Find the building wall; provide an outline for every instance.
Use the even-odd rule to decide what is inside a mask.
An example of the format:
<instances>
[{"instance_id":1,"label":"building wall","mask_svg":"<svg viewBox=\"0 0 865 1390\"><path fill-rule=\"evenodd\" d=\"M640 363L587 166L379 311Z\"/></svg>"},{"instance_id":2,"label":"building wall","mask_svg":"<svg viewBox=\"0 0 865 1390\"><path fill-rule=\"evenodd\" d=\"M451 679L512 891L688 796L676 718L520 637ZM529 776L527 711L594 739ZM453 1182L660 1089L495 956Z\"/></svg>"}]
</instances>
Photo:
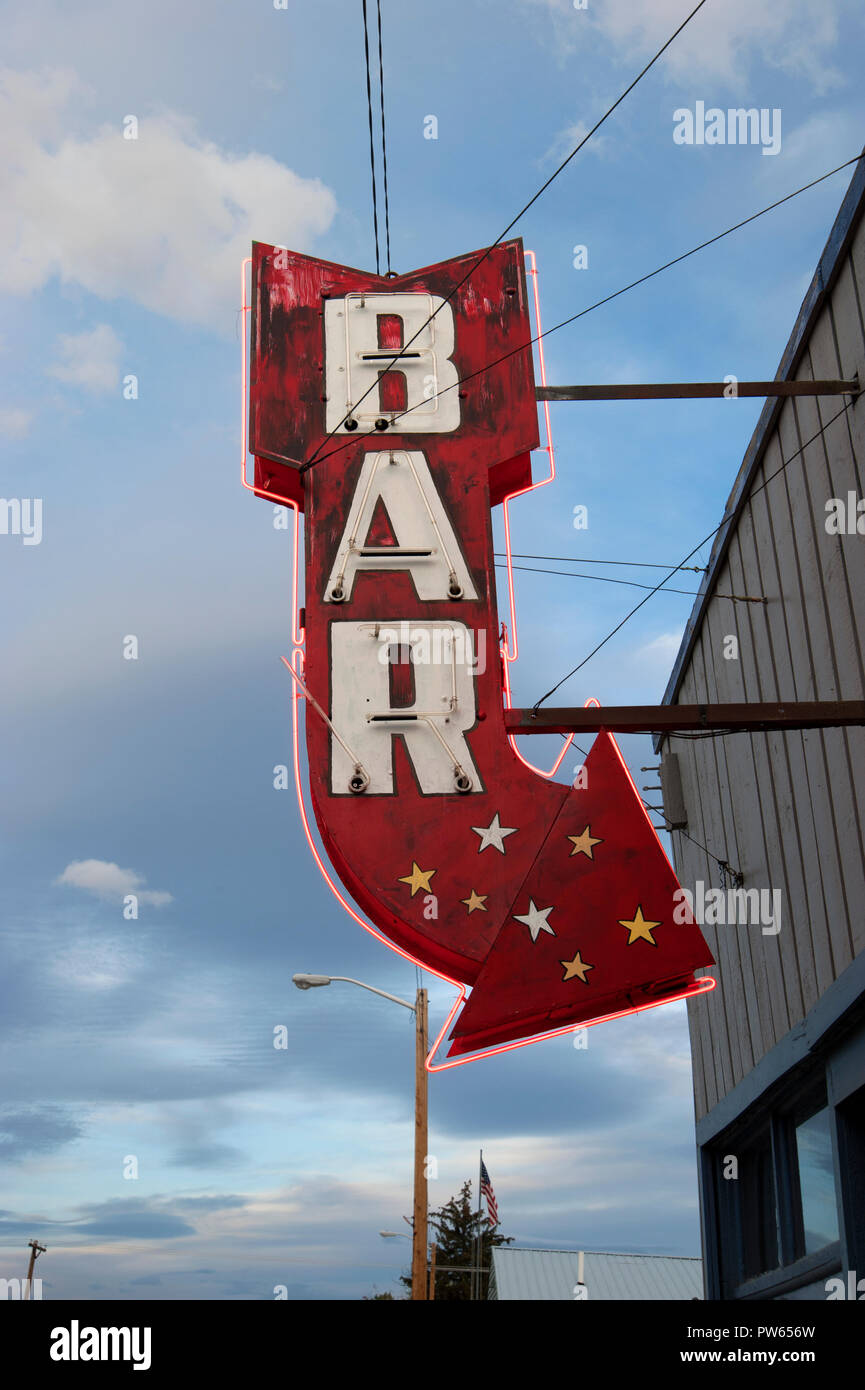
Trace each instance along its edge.
<instances>
[{"instance_id":1,"label":"building wall","mask_svg":"<svg viewBox=\"0 0 865 1390\"><path fill-rule=\"evenodd\" d=\"M781 890L781 927L777 935L764 934L759 924L702 928L718 964L718 988L689 1004L697 1120L709 1113L808 1012L865 946L865 728L851 728L664 741L661 752L677 755L689 835L744 874L744 889ZM864 497L865 396L830 425L849 397L791 398L767 405L728 505L738 513L715 545L720 559L708 600L695 611L668 695L673 703L860 699L865 697L863 618L865 611L865 535L830 535L825 528L828 498ZM865 192L860 168L799 318L780 373L798 379L865 377ZM718 864L682 833L672 832L676 869L683 886L723 887ZM765 597L768 603L733 603L725 594ZM738 640L738 659L724 658L725 638Z\"/></svg>"}]
</instances>

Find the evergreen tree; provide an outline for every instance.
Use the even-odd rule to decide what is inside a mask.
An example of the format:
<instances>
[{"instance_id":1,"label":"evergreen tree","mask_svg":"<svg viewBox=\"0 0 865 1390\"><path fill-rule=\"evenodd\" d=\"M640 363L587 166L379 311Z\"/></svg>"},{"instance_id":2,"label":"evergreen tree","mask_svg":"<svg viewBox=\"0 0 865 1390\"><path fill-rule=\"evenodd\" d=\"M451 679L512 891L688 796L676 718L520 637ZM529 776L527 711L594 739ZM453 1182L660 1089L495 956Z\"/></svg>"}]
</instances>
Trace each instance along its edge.
<instances>
[{"instance_id":1,"label":"evergreen tree","mask_svg":"<svg viewBox=\"0 0 865 1390\"><path fill-rule=\"evenodd\" d=\"M467 1300L471 1299L472 1279L470 1267L475 1264L477 1236L481 1233L480 1264L485 1271L481 1276L480 1298L487 1299L492 1247L512 1243L513 1238L506 1238L490 1228L485 1214L480 1215L472 1205L470 1181L466 1181L458 1194L429 1214L429 1239L436 1242L436 1263L435 1300ZM403 1275L400 1281L411 1291L411 1277ZM443 1267L466 1268L466 1273L450 1272L450 1268L439 1270Z\"/></svg>"}]
</instances>

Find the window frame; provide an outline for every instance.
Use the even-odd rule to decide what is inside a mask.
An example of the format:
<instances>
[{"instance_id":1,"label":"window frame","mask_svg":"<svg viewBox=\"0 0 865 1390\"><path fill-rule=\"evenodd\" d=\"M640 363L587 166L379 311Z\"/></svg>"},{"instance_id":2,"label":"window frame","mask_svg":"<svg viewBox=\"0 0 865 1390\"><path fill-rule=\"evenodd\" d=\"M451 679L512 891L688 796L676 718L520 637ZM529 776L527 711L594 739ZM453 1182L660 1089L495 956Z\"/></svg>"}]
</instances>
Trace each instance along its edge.
<instances>
[{"instance_id":1,"label":"window frame","mask_svg":"<svg viewBox=\"0 0 865 1390\"><path fill-rule=\"evenodd\" d=\"M710 1246L715 1268L706 1271L710 1298L742 1299L778 1296L835 1274L841 1267L841 1237L812 1252L806 1253L796 1127L824 1109L828 1109L839 1233L843 1231L844 1196L839 1187L838 1153L839 1121L835 1105L829 1100L825 1066L785 1078L784 1092L743 1116L721 1136L702 1147L707 1229L715 1234ZM747 1275L748 1218L742 1164L750 1149L756 1151L767 1139L772 1193L771 1204L776 1263L769 1269ZM725 1155L735 1154L740 1163L735 1181L723 1177Z\"/></svg>"}]
</instances>

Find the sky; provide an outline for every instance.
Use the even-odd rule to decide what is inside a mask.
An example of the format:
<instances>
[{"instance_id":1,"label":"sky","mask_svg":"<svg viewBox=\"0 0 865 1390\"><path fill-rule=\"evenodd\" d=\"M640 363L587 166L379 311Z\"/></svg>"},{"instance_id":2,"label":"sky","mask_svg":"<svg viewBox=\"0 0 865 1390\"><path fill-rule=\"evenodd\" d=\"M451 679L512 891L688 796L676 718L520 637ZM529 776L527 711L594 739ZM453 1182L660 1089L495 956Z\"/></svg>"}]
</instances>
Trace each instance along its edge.
<instances>
[{"instance_id":1,"label":"sky","mask_svg":"<svg viewBox=\"0 0 865 1390\"><path fill-rule=\"evenodd\" d=\"M274 527L271 507L240 488L240 264L254 238L359 267L374 265L360 1L156 0L145 6L35 1L0 6L4 39L0 89L0 430L3 498L41 504L41 528L0 534L3 765L0 1014L0 1278L25 1274L26 1241L38 1236L45 1299L353 1299L396 1288L410 1245L379 1230L409 1231L413 1127L413 1016L349 984L301 993L290 984L296 970L347 975L412 998L415 969L362 932L334 903L304 843L293 789L274 788L274 769L291 761L290 683L278 657L291 646L290 533ZM514 229L537 255L544 326L575 313L859 153L863 143L863 13L854 0L711 0ZM579 10L568 0L382 0L392 259L400 273L490 244L689 12L688 0L590 0ZM683 1003L591 1029L585 1049L564 1037L430 1077L431 1206L475 1178L482 1147L505 1234L524 1246L697 1255L699 1244L690 1054ZM560 404L551 408L558 481L512 507L513 549L596 578L518 573L521 659L512 672L514 704L532 704L621 620L662 570L608 564L674 565L718 523L761 406L759 400ZM850 177L850 169L545 340L548 379L554 383L772 378ZM654 703L661 698L701 576L683 574L674 593L657 595L558 694L562 703ZM674 114L702 104L773 112L779 146L676 142ZM650 739L620 740L639 787L655 783ZM426 975L436 1032L454 992ZM556 740L534 739L528 755L552 762ZM139 895L138 919L122 915L127 894Z\"/></svg>"}]
</instances>

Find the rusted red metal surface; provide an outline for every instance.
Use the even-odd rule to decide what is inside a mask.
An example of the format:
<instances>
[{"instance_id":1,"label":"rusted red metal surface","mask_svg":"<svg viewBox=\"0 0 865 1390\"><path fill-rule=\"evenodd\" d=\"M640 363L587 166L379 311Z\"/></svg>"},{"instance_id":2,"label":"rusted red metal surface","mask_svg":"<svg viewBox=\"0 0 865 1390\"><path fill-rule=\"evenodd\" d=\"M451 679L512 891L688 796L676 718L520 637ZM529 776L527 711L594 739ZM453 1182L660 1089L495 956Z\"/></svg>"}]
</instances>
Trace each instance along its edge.
<instances>
[{"instance_id":1,"label":"rusted red metal surface","mask_svg":"<svg viewBox=\"0 0 865 1390\"><path fill-rule=\"evenodd\" d=\"M254 250L249 432L258 495L294 499L306 515L305 682L321 713L308 705L306 723L311 799L327 854L348 892L381 932L424 964L475 987L453 1031L453 1054L646 1003L674 984L680 989L712 958L694 922L673 923L676 880L610 735L598 735L588 763L589 786L570 787L538 777L512 752L505 724L490 508L530 482L530 457L538 432L522 244L516 239L494 249L449 300L479 252L390 280L256 243ZM632 939L623 925L638 909L658 926ZM589 829L588 853L571 843ZM389 354L406 351L391 371Z\"/></svg>"},{"instance_id":2,"label":"rusted red metal surface","mask_svg":"<svg viewBox=\"0 0 865 1390\"><path fill-rule=\"evenodd\" d=\"M448 296L478 258L477 252L395 278L385 278L259 243L253 243L253 280L249 450L256 458L255 483L259 495L289 495L305 511L306 501L298 469L326 438L324 303L360 291ZM461 460L472 443L486 454L492 504L531 482L530 451L539 444L531 348L513 352L531 340L521 240L513 240L495 249L453 300L454 315L461 328L454 358L461 378L479 371L493 359L514 353L493 371L485 372L460 387L460 428L456 438L434 433L437 456L444 465ZM353 453L347 450L337 456L341 465L350 462ZM417 444L434 436L412 433ZM354 456L369 446L360 437ZM401 437L396 428L387 440Z\"/></svg>"}]
</instances>

